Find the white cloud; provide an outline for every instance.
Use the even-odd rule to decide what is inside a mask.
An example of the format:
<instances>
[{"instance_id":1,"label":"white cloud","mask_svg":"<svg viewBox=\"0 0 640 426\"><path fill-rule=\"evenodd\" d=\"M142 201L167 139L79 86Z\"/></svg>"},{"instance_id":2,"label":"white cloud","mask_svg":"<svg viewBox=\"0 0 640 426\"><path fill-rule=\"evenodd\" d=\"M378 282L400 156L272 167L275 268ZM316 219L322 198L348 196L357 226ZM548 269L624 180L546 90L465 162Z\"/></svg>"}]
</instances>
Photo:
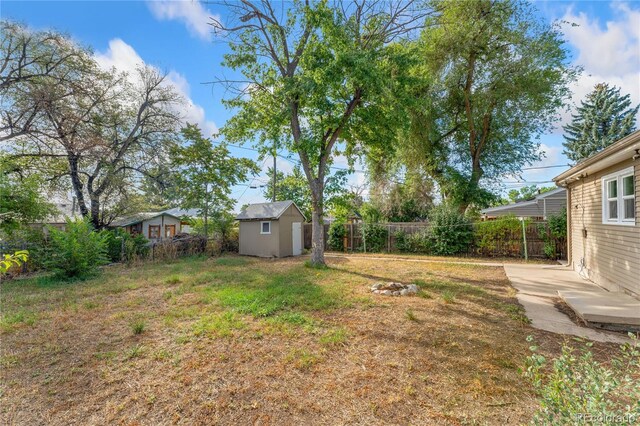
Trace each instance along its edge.
<instances>
[{"instance_id":1,"label":"white cloud","mask_svg":"<svg viewBox=\"0 0 640 426\"><path fill-rule=\"evenodd\" d=\"M611 6L615 19L602 24L597 17L591 18L583 12L576 13L571 6L561 19L578 25L564 24L563 30L568 41L576 50L577 54L573 64L584 67L584 72L571 87L572 93L572 104L579 105L586 95L591 92L596 84L604 82L617 86L621 88L621 94L629 94L634 105L640 103L640 9L633 9L626 3L612 2ZM571 120L570 112L563 115L561 124L565 124Z\"/></svg>"},{"instance_id":2,"label":"white cloud","mask_svg":"<svg viewBox=\"0 0 640 426\"><path fill-rule=\"evenodd\" d=\"M185 24L190 34L204 40L210 41L212 37L211 27L207 24L212 16L218 20L220 16L215 16L210 12L197 0L149 0L147 4L154 17L159 20L178 20Z\"/></svg>"},{"instance_id":3,"label":"white cloud","mask_svg":"<svg viewBox=\"0 0 640 426\"><path fill-rule=\"evenodd\" d=\"M184 117L184 121L193 124L199 125L203 132L204 136L209 137L218 133L218 129L216 125L213 121L207 120L204 108L199 105L194 103L190 97L190 87L188 82L183 75L172 69L167 75L166 80L168 85L172 86L185 100L185 104L180 112ZM97 52L94 56L99 65L105 69L117 68L117 70L133 74L138 67L145 65L144 61L138 54L133 47L129 45L121 39L110 39L108 50L104 52Z\"/></svg>"}]
</instances>

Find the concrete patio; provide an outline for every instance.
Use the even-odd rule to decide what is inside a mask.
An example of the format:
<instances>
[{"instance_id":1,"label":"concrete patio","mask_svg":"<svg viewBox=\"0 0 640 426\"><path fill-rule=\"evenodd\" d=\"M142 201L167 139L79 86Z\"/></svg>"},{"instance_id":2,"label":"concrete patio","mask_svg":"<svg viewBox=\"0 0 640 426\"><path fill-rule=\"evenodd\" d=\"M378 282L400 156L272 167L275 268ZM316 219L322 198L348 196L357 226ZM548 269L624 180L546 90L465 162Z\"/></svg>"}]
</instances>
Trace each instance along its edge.
<instances>
[{"instance_id":1,"label":"concrete patio","mask_svg":"<svg viewBox=\"0 0 640 426\"><path fill-rule=\"evenodd\" d=\"M517 297L519 301L524 307L533 327L551 332L581 337L596 341L605 342L623 343L629 340L623 335L618 333L578 326L566 315L558 310L554 305L554 301L559 297L559 293L572 296L573 309L585 307L590 307L587 312L596 312L592 308L597 306L598 319L606 319L605 315L614 316L620 321L631 321L630 324L640 320L640 302L627 296L631 300L625 299L624 309L620 309L620 295L616 293L610 293L590 282L582 279L576 272L564 265L518 264L505 264L504 269L509 279L518 292ZM589 303L584 302L584 295L589 295Z\"/></svg>"}]
</instances>

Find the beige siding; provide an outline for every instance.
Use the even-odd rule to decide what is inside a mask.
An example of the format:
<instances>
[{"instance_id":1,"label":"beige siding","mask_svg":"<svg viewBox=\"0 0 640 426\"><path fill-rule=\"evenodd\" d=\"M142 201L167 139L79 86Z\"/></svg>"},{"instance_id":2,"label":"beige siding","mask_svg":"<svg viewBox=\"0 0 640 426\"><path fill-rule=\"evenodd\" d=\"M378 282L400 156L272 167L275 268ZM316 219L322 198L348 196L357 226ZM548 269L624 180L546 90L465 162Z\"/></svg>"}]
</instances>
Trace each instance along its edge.
<instances>
[{"instance_id":1,"label":"beige siding","mask_svg":"<svg viewBox=\"0 0 640 426\"><path fill-rule=\"evenodd\" d=\"M262 220L252 220L250 221L240 221L239 228L239 254L246 255L264 257L279 257L279 240L278 236L279 228L278 220L271 220L271 234L260 234Z\"/></svg>"},{"instance_id":2,"label":"beige siding","mask_svg":"<svg viewBox=\"0 0 640 426\"><path fill-rule=\"evenodd\" d=\"M280 229L280 257L293 256L292 224L295 222L304 222L304 218L297 208L293 204L279 217ZM301 242L301 247L303 247L303 235L302 231L300 236Z\"/></svg>"},{"instance_id":3,"label":"beige siding","mask_svg":"<svg viewBox=\"0 0 640 426\"><path fill-rule=\"evenodd\" d=\"M180 220L171 216L166 215L162 215L142 222L142 232L145 238L149 238L149 226L152 225L156 226L160 225L160 234L163 238L165 234L165 225L175 225L175 230L176 234L180 232L181 229Z\"/></svg>"},{"instance_id":4,"label":"beige siding","mask_svg":"<svg viewBox=\"0 0 640 426\"><path fill-rule=\"evenodd\" d=\"M640 298L640 166L637 161L630 160L608 168L569 185L568 206L570 235L569 248L571 255L570 260L575 270L581 271L581 260L584 259L585 269L581 272L592 281L612 291L621 291ZM635 226L626 226L602 223L602 177L634 165L636 203ZM583 229L587 230L587 237L583 237Z\"/></svg>"}]
</instances>

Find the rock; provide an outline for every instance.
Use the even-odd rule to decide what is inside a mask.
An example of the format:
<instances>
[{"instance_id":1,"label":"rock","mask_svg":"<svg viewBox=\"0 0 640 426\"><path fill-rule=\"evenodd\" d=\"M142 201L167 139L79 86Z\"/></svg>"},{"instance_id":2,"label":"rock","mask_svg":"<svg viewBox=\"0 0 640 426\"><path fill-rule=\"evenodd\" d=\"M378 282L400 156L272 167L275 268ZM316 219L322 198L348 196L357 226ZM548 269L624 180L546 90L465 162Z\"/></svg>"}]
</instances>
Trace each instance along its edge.
<instances>
[{"instance_id":1,"label":"rock","mask_svg":"<svg viewBox=\"0 0 640 426\"><path fill-rule=\"evenodd\" d=\"M412 294L416 294L419 292L419 288L417 285L413 284L409 284L406 289L407 289L408 292Z\"/></svg>"},{"instance_id":2,"label":"rock","mask_svg":"<svg viewBox=\"0 0 640 426\"><path fill-rule=\"evenodd\" d=\"M384 287L384 285L383 283L375 283L371 288L372 291L382 289L380 288Z\"/></svg>"},{"instance_id":3,"label":"rock","mask_svg":"<svg viewBox=\"0 0 640 426\"><path fill-rule=\"evenodd\" d=\"M406 296L410 294L409 290L408 289L404 289L400 291L400 296Z\"/></svg>"},{"instance_id":4,"label":"rock","mask_svg":"<svg viewBox=\"0 0 640 426\"><path fill-rule=\"evenodd\" d=\"M392 295L393 292L390 290L384 290L380 293L383 295L387 295L388 296Z\"/></svg>"},{"instance_id":5,"label":"rock","mask_svg":"<svg viewBox=\"0 0 640 426\"><path fill-rule=\"evenodd\" d=\"M382 292L379 290L373 290L373 293L375 294L379 294Z\"/></svg>"},{"instance_id":6,"label":"rock","mask_svg":"<svg viewBox=\"0 0 640 426\"><path fill-rule=\"evenodd\" d=\"M393 291L392 294L394 296L400 296L400 291Z\"/></svg>"}]
</instances>

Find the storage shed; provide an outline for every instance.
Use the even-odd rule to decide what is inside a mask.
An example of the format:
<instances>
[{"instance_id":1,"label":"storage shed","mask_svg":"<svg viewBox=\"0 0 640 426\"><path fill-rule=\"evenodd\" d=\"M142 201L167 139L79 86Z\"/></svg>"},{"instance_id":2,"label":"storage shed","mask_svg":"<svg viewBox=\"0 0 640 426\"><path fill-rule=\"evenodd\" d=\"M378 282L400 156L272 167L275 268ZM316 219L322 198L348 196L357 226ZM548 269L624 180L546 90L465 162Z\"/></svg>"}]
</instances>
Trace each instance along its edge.
<instances>
[{"instance_id":1,"label":"storage shed","mask_svg":"<svg viewBox=\"0 0 640 426\"><path fill-rule=\"evenodd\" d=\"M302 255L303 237L302 225L305 221L305 216L293 201L280 201L279 202L252 204L248 205L236 218L239 222L239 254L262 257L284 257Z\"/></svg>"}]
</instances>

